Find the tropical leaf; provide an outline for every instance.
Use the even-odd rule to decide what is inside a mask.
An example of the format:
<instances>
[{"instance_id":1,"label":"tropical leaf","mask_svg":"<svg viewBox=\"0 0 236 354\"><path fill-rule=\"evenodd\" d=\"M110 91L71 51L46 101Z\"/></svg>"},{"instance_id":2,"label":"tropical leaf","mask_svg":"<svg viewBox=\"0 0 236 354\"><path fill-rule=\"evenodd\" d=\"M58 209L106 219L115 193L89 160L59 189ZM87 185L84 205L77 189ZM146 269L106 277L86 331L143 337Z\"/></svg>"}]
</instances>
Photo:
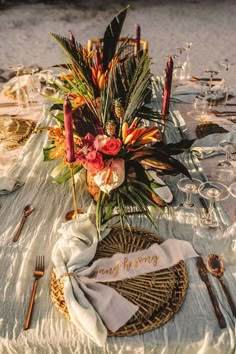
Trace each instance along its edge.
<instances>
[{"instance_id":1,"label":"tropical leaf","mask_svg":"<svg viewBox=\"0 0 236 354\"><path fill-rule=\"evenodd\" d=\"M81 83L85 82L88 92L90 92L94 90L94 86L93 84L91 68L90 69L89 63L86 56L84 54L84 49L81 44L79 44L76 42L75 46L71 46L69 38L64 37L57 34L51 33L50 34L55 41L60 45L67 55L71 61L71 64L68 65L68 68L72 70L76 77L77 82L83 84Z\"/></svg>"},{"instance_id":2,"label":"tropical leaf","mask_svg":"<svg viewBox=\"0 0 236 354\"><path fill-rule=\"evenodd\" d=\"M130 83L128 91L126 97L126 101L125 108L126 108L124 120L130 122L132 121L143 104L144 104L146 96L149 94L149 87L151 75L150 70L150 60L147 54L144 52L138 63L132 79Z\"/></svg>"},{"instance_id":3,"label":"tropical leaf","mask_svg":"<svg viewBox=\"0 0 236 354\"><path fill-rule=\"evenodd\" d=\"M103 56L102 65L103 71L104 73L107 69L109 64L113 58L115 54L117 46L117 45L126 15L128 8L128 6L119 12L117 16L115 16L109 25L108 25L104 34L103 41Z\"/></svg>"},{"instance_id":4,"label":"tropical leaf","mask_svg":"<svg viewBox=\"0 0 236 354\"><path fill-rule=\"evenodd\" d=\"M142 106L138 111L137 113L137 117L142 119L143 120L151 121L154 122L158 122L158 124L162 124L162 119L163 119L160 113L156 111L154 111L150 108L145 106Z\"/></svg>"},{"instance_id":5,"label":"tropical leaf","mask_svg":"<svg viewBox=\"0 0 236 354\"><path fill-rule=\"evenodd\" d=\"M53 177L53 182L57 183L58 184L62 184L71 178L71 174L70 169L64 162L61 162L60 164L55 167L51 173L51 177ZM83 168L81 164L81 166L75 165L74 168L74 174L75 174L81 170Z\"/></svg>"},{"instance_id":6,"label":"tropical leaf","mask_svg":"<svg viewBox=\"0 0 236 354\"><path fill-rule=\"evenodd\" d=\"M165 147L171 154L172 155L177 155L182 153L190 148L195 141L195 139L191 140L181 140L180 142L176 143L166 144Z\"/></svg>"},{"instance_id":7,"label":"tropical leaf","mask_svg":"<svg viewBox=\"0 0 236 354\"><path fill-rule=\"evenodd\" d=\"M55 110L59 110L62 111L63 109L63 104L58 103L54 103L56 104L53 104L50 108L49 112L51 112Z\"/></svg>"},{"instance_id":8,"label":"tropical leaf","mask_svg":"<svg viewBox=\"0 0 236 354\"><path fill-rule=\"evenodd\" d=\"M43 151L44 161L51 161L55 160L55 158L51 158L50 153L51 155L51 153L56 147L56 145L52 144L51 145L43 148Z\"/></svg>"}]
</instances>

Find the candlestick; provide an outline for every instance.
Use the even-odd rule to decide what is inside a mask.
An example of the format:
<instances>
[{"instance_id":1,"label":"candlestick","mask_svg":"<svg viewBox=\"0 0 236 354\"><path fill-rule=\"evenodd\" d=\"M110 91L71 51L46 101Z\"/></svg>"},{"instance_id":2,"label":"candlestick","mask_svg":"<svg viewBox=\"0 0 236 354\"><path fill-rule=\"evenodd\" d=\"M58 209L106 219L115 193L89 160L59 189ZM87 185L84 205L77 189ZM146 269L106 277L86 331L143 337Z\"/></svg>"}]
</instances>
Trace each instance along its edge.
<instances>
[{"instance_id":1,"label":"candlestick","mask_svg":"<svg viewBox=\"0 0 236 354\"><path fill-rule=\"evenodd\" d=\"M137 54L140 50L140 45L141 33L141 29L140 25L137 24L136 27L136 38L135 51L135 55L137 55Z\"/></svg>"},{"instance_id":2,"label":"candlestick","mask_svg":"<svg viewBox=\"0 0 236 354\"><path fill-rule=\"evenodd\" d=\"M72 109L70 101L68 97L67 96L64 105L64 122L65 132L66 152L66 158L68 163L71 163L75 161L74 148L73 134L72 123Z\"/></svg>"},{"instance_id":3,"label":"candlestick","mask_svg":"<svg viewBox=\"0 0 236 354\"><path fill-rule=\"evenodd\" d=\"M78 209L77 206L77 198L75 186L74 171L74 164L72 163L67 164L69 165L71 177L71 186L72 190L73 204L74 210L67 212L66 216L66 220L70 220L75 219L78 217L78 214L81 214L85 212L81 209Z\"/></svg>"},{"instance_id":4,"label":"candlestick","mask_svg":"<svg viewBox=\"0 0 236 354\"><path fill-rule=\"evenodd\" d=\"M163 96L162 111L161 111L163 119L163 126L162 135L164 139L165 130L166 126L166 117L167 117L169 113L169 109L171 90L172 83L173 65L173 61L172 57L169 57L166 67L165 72L166 73L165 80Z\"/></svg>"},{"instance_id":5,"label":"candlestick","mask_svg":"<svg viewBox=\"0 0 236 354\"><path fill-rule=\"evenodd\" d=\"M162 113L163 115L167 115L169 112L169 108L171 89L172 82L173 66L173 61L172 57L168 57L170 58L168 59L165 71L166 75L165 80L164 91L163 96Z\"/></svg>"}]
</instances>

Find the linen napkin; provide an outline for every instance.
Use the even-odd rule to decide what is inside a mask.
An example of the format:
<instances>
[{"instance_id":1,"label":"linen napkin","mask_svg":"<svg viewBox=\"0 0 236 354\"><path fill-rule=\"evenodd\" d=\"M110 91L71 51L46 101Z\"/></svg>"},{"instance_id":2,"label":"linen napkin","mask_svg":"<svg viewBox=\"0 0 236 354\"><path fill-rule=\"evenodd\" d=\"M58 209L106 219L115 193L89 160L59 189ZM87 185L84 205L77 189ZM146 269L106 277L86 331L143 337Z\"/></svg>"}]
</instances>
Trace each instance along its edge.
<instances>
[{"instance_id":1,"label":"linen napkin","mask_svg":"<svg viewBox=\"0 0 236 354\"><path fill-rule=\"evenodd\" d=\"M10 178L6 176L1 176L0 179L0 195L7 194L12 192L20 188L24 183L19 181L12 178Z\"/></svg>"},{"instance_id":2,"label":"linen napkin","mask_svg":"<svg viewBox=\"0 0 236 354\"><path fill-rule=\"evenodd\" d=\"M223 146L220 146L220 143L226 142L231 143L236 145L236 134L233 132L229 132L227 133L221 133L208 135L203 138L196 140L192 146L191 149L192 154L198 158L199 159L204 159L208 158L225 153Z\"/></svg>"},{"instance_id":3,"label":"linen napkin","mask_svg":"<svg viewBox=\"0 0 236 354\"><path fill-rule=\"evenodd\" d=\"M172 101L175 102L192 103L194 98L202 92L202 89L200 85L196 83L191 83L187 85L182 85L177 87L173 90L172 97ZM220 88L220 85L214 85L214 86L211 91L213 92L212 95L212 99L217 100L222 100L224 99L224 95ZM229 96L234 96L234 91L231 89L229 93Z\"/></svg>"},{"instance_id":4,"label":"linen napkin","mask_svg":"<svg viewBox=\"0 0 236 354\"><path fill-rule=\"evenodd\" d=\"M60 236L53 249L52 258L54 264L57 277L63 279L64 283L64 296L72 322L82 331L100 346L104 345L107 335L107 331L106 327L113 331L115 331L127 322L137 310L139 308L120 295L112 288L102 284L102 282L121 280L172 266L177 263L179 260L197 256L190 243L185 241L173 240L169 240L165 242L160 246L157 244L152 245L149 249L127 254L116 253L112 258L103 258L96 261L89 268L88 265L93 258L95 254L97 246L97 232L92 220L93 216L88 213L80 215L77 220L73 220L67 223L62 225L58 232ZM104 238L109 232L109 228L102 233Z\"/></svg>"}]
</instances>

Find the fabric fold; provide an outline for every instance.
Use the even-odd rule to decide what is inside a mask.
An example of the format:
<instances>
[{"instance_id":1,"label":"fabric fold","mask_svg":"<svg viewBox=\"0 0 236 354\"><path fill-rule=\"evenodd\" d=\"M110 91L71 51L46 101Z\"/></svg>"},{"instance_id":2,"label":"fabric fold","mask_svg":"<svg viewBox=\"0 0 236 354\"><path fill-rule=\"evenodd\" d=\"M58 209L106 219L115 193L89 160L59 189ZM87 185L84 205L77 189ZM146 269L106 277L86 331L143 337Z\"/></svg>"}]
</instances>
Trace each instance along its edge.
<instances>
[{"instance_id":1,"label":"fabric fold","mask_svg":"<svg viewBox=\"0 0 236 354\"><path fill-rule=\"evenodd\" d=\"M102 283L105 282L112 282L129 278L133 278L139 275L171 267L182 260L198 256L189 242L177 240L168 240L159 245L155 243L147 249L127 254L117 253L108 258L101 258L97 260L90 266L88 265L94 257L97 247L97 232L93 222L93 215L88 214L80 214L78 218L62 225L58 232L61 236L54 246L52 257L57 277L64 279L64 296L72 322L81 330L99 345L102 346L105 342L107 335L107 328L114 332L126 323L135 313L138 309L138 307L119 294L116 290ZM106 228L101 236L106 237L110 230Z\"/></svg>"}]
</instances>

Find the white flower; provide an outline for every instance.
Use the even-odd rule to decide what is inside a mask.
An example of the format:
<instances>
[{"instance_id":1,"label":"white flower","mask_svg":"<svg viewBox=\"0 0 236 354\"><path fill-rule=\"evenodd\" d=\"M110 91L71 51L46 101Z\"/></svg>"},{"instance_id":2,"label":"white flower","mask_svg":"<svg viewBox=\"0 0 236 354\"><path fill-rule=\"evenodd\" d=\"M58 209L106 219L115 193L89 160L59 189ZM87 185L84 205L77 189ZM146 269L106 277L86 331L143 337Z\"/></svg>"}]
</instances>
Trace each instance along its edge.
<instances>
[{"instance_id":1,"label":"white flower","mask_svg":"<svg viewBox=\"0 0 236 354\"><path fill-rule=\"evenodd\" d=\"M105 167L101 170L94 176L94 180L98 187L104 192L108 194L114 189L118 188L124 181L125 175L125 165L124 160L119 158L120 159L112 159L108 160L105 164Z\"/></svg>"}]
</instances>

